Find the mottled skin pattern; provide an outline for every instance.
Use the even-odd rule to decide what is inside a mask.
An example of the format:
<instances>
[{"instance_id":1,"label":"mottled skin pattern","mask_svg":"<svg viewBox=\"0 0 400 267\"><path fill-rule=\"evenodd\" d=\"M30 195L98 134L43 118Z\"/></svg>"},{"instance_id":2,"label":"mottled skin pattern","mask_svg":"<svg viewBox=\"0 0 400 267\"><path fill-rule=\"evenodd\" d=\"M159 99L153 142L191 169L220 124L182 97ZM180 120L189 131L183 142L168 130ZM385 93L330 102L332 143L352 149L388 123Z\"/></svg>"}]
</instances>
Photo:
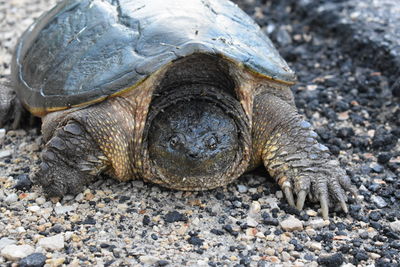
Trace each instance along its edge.
<instances>
[{"instance_id":1,"label":"mottled skin pattern","mask_svg":"<svg viewBox=\"0 0 400 267\"><path fill-rule=\"evenodd\" d=\"M144 132L154 82L160 78L156 74L141 86L141 90L134 90L126 95L115 97L101 103L86 107L51 113L43 118L42 129L46 143L42 156L41 170L36 174L36 181L41 185L48 196L60 196L79 193L84 186L99 178L101 173L105 173L121 181L137 178L141 178L168 187L183 190L202 190L214 188L231 182L243 173L263 164L282 189L290 205L302 209L306 196L315 201L320 201L324 218L328 218L328 205L337 202L347 211L345 191L355 192L351 187L349 179L336 160L331 157L327 149L316 141L317 135L311 128L310 124L302 119L295 108L292 95L288 86L255 77L247 86L254 86L255 97L250 101L253 105L252 112L248 117L252 118L250 147L246 146L250 152L250 157L244 162L235 162L238 172L230 176L225 174L218 173L201 182L201 185L181 184L179 180L166 181L158 176L157 170L150 163ZM252 74L243 75L242 79L248 79Z\"/></svg>"}]
</instances>

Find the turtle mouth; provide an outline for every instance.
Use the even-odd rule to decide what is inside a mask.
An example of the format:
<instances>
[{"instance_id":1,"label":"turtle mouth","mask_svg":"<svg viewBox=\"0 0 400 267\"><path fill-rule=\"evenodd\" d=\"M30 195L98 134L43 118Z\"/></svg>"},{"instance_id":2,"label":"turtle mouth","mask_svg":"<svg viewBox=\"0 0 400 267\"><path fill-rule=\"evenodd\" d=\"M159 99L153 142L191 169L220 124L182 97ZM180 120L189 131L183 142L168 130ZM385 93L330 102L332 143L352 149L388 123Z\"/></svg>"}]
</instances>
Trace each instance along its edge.
<instances>
[{"instance_id":1,"label":"turtle mouth","mask_svg":"<svg viewBox=\"0 0 400 267\"><path fill-rule=\"evenodd\" d=\"M249 162L250 136L248 121L240 103L231 95L217 88L207 85L190 85L171 90L153 99L150 108L144 132L144 151L146 167L145 179L173 189L186 190L201 190L210 189L224 185L234 180L244 172Z\"/></svg>"}]
</instances>

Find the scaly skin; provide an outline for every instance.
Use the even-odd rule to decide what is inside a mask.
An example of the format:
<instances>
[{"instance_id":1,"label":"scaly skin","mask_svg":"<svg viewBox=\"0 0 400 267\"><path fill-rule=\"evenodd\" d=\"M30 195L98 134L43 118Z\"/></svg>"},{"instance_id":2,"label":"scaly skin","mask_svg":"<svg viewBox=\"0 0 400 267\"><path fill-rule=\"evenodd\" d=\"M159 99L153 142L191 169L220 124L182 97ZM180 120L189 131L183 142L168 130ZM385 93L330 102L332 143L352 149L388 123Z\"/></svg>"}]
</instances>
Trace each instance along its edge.
<instances>
[{"instance_id":1,"label":"scaly skin","mask_svg":"<svg viewBox=\"0 0 400 267\"><path fill-rule=\"evenodd\" d=\"M42 185L44 192L51 197L57 197L62 196L68 193L76 194L82 191L84 186L94 181L108 166L108 161L99 148L97 144L89 134L84 129L80 123L72 119L66 121L66 125L61 125L55 130L53 135L47 143L45 148L42 152L42 162L40 166L40 170L35 174L34 181Z\"/></svg>"},{"instance_id":2,"label":"scaly skin","mask_svg":"<svg viewBox=\"0 0 400 267\"><path fill-rule=\"evenodd\" d=\"M5 82L0 84L0 128L9 124L12 120L12 124L10 126L11 129L16 129L20 126L21 120L23 113L26 113L19 100L16 96L16 94L11 87L11 82Z\"/></svg>"},{"instance_id":3,"label":"scaly skin","mask_svg":"<svg viewBox=\"0 0 400 267\"><path fill-rule=\"evenodd\" d=\"M62 196L67 193L76 193L81 191L84 186L95 180L98 175L106 170L112 176L122 181L143 175L141 156L137 156L141 145L140 136L143 123L135 123L143 114L143 109L134 109L131 101L125 98L117 97L105 102L68 114L63 118L47 143L42 155L43 163L36 179L43 187L46 193L51 196ZM355 192L350 184L350 180L339 166L338 162L330 156L326 147L319 144L316 139L317 135L313 132L309 123L303 120L291 103L275 95L266 93L256 96L254 103L252 138L253 142L252 153L252 162L249 169L263 163L269 173L281 187L289 204L302 210L306 195L321 202L323 218L328 219L328 207L329 203L339 202L346 213L347 211L345 191ZM298 197L295 205L294 195ZM152 182L159 183L155 178Z\"/></svg>"},{"instance_id":4,"label":"scaly skin","mask_svg":"<svg viewBox=\"0 0 400 267\"><path fill-rule=\"evenodd\" d=\"M318 143L316 134L309 123L303 120L291 103L271 94L266 93L257 96L254 101L253 126L253 161L262 161L269 173L276 181L282 189L289 204L302 210L306 195L310 195L311 199L320 201L323 217L327 220L329 203L339 202L343 210L347 212L346 202L347 198L345 191L351 191L354 195L355 191L351 186L350 180L344 171L339 165L338 161L329 154L328 148ZM295 202L293 194L297 195L297 204Z\"/></svg>"}]
</instances>

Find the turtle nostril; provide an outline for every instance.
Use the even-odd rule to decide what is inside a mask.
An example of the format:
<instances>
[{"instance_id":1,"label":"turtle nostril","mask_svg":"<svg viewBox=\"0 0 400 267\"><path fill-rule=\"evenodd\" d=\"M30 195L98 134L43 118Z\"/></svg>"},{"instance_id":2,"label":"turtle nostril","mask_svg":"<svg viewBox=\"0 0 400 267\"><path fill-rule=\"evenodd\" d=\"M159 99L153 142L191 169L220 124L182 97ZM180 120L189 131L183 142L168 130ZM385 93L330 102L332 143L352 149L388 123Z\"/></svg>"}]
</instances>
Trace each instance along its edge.
<instances>
[{"instance_id":1,"label":"turtle nostril","mask_svg":"<svg viewBox=\"0 0 400 267\"><path fill-rule=\"evenodd\" d=\"M189 151L188 154L189 157L195 159L199 157L199 152L197 151Z\"/></svg>"}]
</instances>

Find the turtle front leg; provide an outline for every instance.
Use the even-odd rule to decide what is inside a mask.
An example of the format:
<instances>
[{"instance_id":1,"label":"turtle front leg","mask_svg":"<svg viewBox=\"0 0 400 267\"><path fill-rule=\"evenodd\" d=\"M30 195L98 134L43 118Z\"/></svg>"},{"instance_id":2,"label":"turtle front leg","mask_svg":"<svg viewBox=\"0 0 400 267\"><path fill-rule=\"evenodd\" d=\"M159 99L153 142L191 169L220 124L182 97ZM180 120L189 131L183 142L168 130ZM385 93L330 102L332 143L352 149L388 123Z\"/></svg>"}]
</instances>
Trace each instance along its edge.
<instances>
[{"instance_id":1,"label":"turtle front leg","mask_svg":"<svg viewBox=\"0 0 400 267\"><path fill-rule=\"evenodd\" d=\"M9 124L11 129L16 129L20 126L22 117L27 113L16 96L16 94L13 90L10 82L0 82L0 128L1 128Z\"/></svg>"},{"instance_id":2,"label":"turtle front leg","mask_svg":"<svg viewBox=\"0 0 400 267\"><path fill-rule=\"evenodd\" d=\"M339 166L339 162L330 155L328 148L318 143L316 134L312 129L310 124L302 119L295 108L294 105L272 94L266 94L255 97L253 121L253 144L254 150L262 160L270 175L277 181L290 205L302 210L307 194L311 199L320 201L323 218L328 220L328 208L330 203L339 202L344 212L348 211L346 203L347 199L346 191L356 192L352 186L349 178L343 169Z\"/></svg>"},{"instance_id":3,"label":"turtle front leg","mask_svg":"<svg viewBox=\"0 0 400 267\"><path fill-rule=\"evenodd\" d=\"M72 119L67 121L62 125L57 127L54 131L52 137L48 140L42 153L42 162L34 180L42 186L47 196L52 197L61 197L67 194L76 194L82 191L83 187L94 181L102 171L107 168L107 160L98 146L91 136L79 122Z\"/></svg>"}]
</instances>

